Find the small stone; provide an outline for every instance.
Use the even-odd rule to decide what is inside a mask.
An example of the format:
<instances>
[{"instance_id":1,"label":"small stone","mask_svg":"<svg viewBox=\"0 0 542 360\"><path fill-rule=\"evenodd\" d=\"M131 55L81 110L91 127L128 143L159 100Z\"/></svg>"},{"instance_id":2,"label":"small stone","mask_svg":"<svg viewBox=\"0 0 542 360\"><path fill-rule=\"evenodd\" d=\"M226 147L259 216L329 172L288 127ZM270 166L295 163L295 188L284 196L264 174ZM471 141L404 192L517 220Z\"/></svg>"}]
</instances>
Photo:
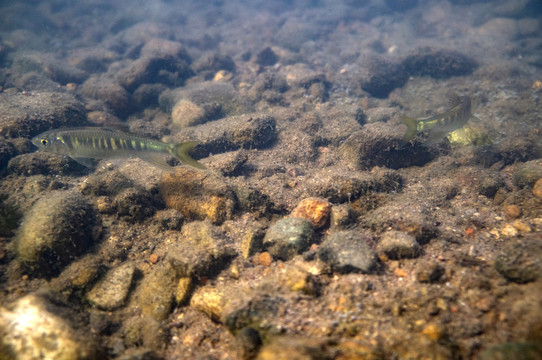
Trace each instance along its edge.
<instances>
[{"instance_id":1,"label":"small stone","mask_svg":"<svg viewBox=\"0 0 542 360\"><path fill-rule=\"evenodd\" d=\"M157 263L159 259L158 255L153 253L153 254L150 255L149 258L150 263L155 264Z\"/></svg>"},{"instance_id":2,"label":"small stone","mask_svg":"<svg viewBox=\"0 0 542 360\"><path fill-rule=\"evenodd\" d=\"M528 161L520 165L514 173L513 179L515 184L520 188L529 187L534 187L534 184L542 178L542 165L539 160L531 160L533 161Z\"/></svg>"},{"instance_id":3,"label":"small stone","mask_svg":"<svg viewBox=\"0 0 542 360\"><path fill-rule=\"evenodd\" d=\"M205 286L207 287L201 287L196 290L193 295L190 302L190 306L202 312L208 316L215 321L220 319L228 302L223 291L213 287Z\"/></svg>"},{"instance_id":4,"label":"small stone","mask_svg":"<svg viewBox=\"0 0 542 360\"><path fill-rule=\"evenodd\" d=\"M142 314L150 317L158 321L164 320L169 314L172 308L173 294L175 294L175 287L177 284L175 269L171 266L169 262L162 262L152 268L143 278L137 289L134 298L135 303L141 310Z\"/></svg>"},{"instance_id":5,"label":"small stone","mask_svg":"<svg viewBox=\"0 0 542 360\"><path fill-rule=\"evenodd\" d=\"M395 260L403 258L413 258L418 256L421 251L421 249L414 236L399 231L391 230L382 235L378 246L379 250L385 253L388 258Z\"/></svg>"},{"instance_id":6,"label":"small stone","mask_svg":"<svg viewBox=\"0 0 542 360\"><path fill-rule=\"evenodd\" d=\"M538 180L537 180L533 187L532 194L533 192L533 195L539 198L542 198L542 178Z\"/></svg>"},{"instance_id":7,"label":"small stone","mask_svg":"<svg viewBox=\"0 0 542 360\"><path fill-rule=\"evenodd\" d=\"M290 214L291 217L297 217L304 218L310 221L314 229L319 229L326 225L329 219L331 211L331 204L327 201L323 199L313 198L308 198L301 201L294 210Z\"/></svg>"},{"instance_id":8,"label":"small stone","mask_svg":"<svg viewBox=\"0 0 542 360\"><path fill-rule=\"evenodd\" d=\"M540 261L542 257L542 240L539 236L531 235L519 240L509 241L505 245L501 253L497 257L495 261L495 267L502 276L509 280L520 284L534 281L542 275L542 265Z\"/></svg>"},{"instance_id":9,"label":"small stone","mask_svg":"<svg viewBox=\"0 0 542 360\"><path fill-rule=\"evenodd\" d=\"M267 231L264 238L263 243L273 257L282 260L288 260L300 253L307 250L310 246L314 235L314 231L310 222L303 218L284 218L272 224Z\"/></svg>"},{"instance_id":10,"label":"small stone","mask_svg":"<svg viewBox=\"0 0 542 360\"><path fill-rule=\"evenodd\" d=\"M2 334L2 346L0 350L0 357L7 359L48 359L71 360L96 359L99 347L88 334L84 334L72 327L69 322L58 315L66 313L66 309L60 307L45 296L31 294L17 300L8 308L0 307L0 334Z\"/></svg>"},{"instance_id":11,"label":"small stone","mask_svg":"<svg viewBox=\"0 0 542 360\"><path fill-rule=\"evenodd\" d=\"M441 325L433 324L428 324L423 328L422 333L432 340L437 341L441 339L443 335L444 331L444 330Z\"/></svg>"},{"instance_id":12,"label":"small stone","mask_svg":"<svg viewBox=\"0 0 542 360\"><path fill-rule=\"evenodd\" d=\"M135 270L135 266L131 263L126 263L109 271L102 280L99 281L86 295L87 300L93 305L105 310L113 310L123 305L128 295L132 282L133 277Z\"/></svg>"},{"instance_id":13,"label":"small stone","mask_svg":"<svg viewBox=\"0 0 542 360\"><path fill-rule=\"evenodd\" d=\"M177 305L183 305L187 303L188 299L189 299L193 289L193 282L191 277L181 277L178 282L177 287L177 289L175 294L175 298Z\"/></svg>"},{"instance_id":14,"label":"small stone","mask_svg":"<svg viewBox=\"0 0 542 360\"><path fill-rule=\"evenodd\" d=\"M238 354L240 359L246 360L254 359L258 352L262 344L262 341L258 331L250 327L245 327L237 332L236 337L236 341Z\"/></svg>"},{"instance_id":15,"label":"small stone","mask_svg":"<svg viewBox=\"0 0 542 360\"><path fill-rule=\"evenodd\" d=\"M246 259L253 255L262 249L263 245L263 238L265 234L264 228L258 224L253 224L253 226L249 227L243 235L241 241L241 255Z\"/></svg>"},{"instance_id":16,"label":"small stone","mask_svg":"<svg viewBox=\"0 0 542 360\"><path fill-rule=\"evenodd\" d=\"M292 291L304 293L304 294L313 296L317 294L319 290L317 281L312 274L298 266L294 265L290 265L285 269L283 274L281 274L280 281L282 285L283 285Z\"/></svg>"},{"instance_id":17,"label":"small stone","mask_svg":"<svg viewBox=\"0 0 542 360\"><path fill-rule=\"evenodd\" d=\"M492 199L500 188L504 187L504 181L501 176L495 173L490 173L485 176L480 180L479 185L479 193Z\"/></svg>"},{"instance_id":18,"label":"small stone","mask_svg":"<svg viewBox=\"0 0 542 360\"><path fill-rule=\"evenodd\" d=\"M257 257L256 262L261 265L266 266L270 266L272 263L272 259L273 261L271 254L268 252L261 252Z\"/></svg>"},{"instance_id":19,"label":"small stone","mask_svg":"<svg viewBox=\"0 0 542 360\"><path fill-rule=\"evenodd\" d=\"M350 205L346 204L342 204L338 205L334 205L331 210L330 223L330 228L337 230L343 230L354 222L355 215L354 211Z\"/></svg>"},{"instance_id":20,"label":"small stone","mask_svg":"<svg viewBox=\"0 0 542 360\"><path fill-rule=\"evenodd\" d=\"M440 281L445 272L445 268L434 262L423 262L419 267L416 272L416 278L418 282L425 283L436 283Z\"/></svg>"},{"instance_id":21,"label":"small stone","mask_svg":"<svg viewBox=\"0 0 542 360\"><path fill-rule=\"evenodd\" d=\"M521 211L519 207L516 205L509 205L505 207L505 213L508 219L515 219L519 217L521 215Z\"/></svg>"},{"instance_id":22,"label":"small stone","mask_svg":"<svg viewBox=\"0 0 542 360\"><path fill-rule=\"evenodd\" d=\"M376 264L376 253L369 247L368 243L371 239L355 231L342 231L333 233L327 237L318 250L318 257L323 261L330 266L332 270L342 273L358 272L365 273L371 273L375 270Z\"/></svg>"},{"instance_id":23,"label":"small stone","mask_svg":"<svg viewBox=\"0 0 542 360\"><path fill-rule=\"evenodd\" d=\"M166 239L169 244L167 248L168 255L166 259L174 268L176 273L182 277L193 277L212 276L224 269L230 264L232 258L236 256L236 252L231 246L229 239L221 229L213 225L207 221L194 221L184 225L180 234L176 232Z\"/></svg>"},{"instance_id":24,"label":"small stone","mask_svg":"<svg viewBox=\"0 0 542 360\"><path fill-rule=\"evenodd\" d=\"M505 224L501 229L500 231L501 235L508 237L515 237L519 235L519 233L518 231L513 225L509 224Z\"/></svg>"},{"instance_id":25,"label":"small stone","mask_svg":"<svg viewBox=\"0 0 542 360\"><path fill-rule=\"evenodd\" d=\"M527 233L532 231L530 224L525 221L521 220L515 220L512 225L515 228L521 232Z\"/></svg>"}]
</instances>

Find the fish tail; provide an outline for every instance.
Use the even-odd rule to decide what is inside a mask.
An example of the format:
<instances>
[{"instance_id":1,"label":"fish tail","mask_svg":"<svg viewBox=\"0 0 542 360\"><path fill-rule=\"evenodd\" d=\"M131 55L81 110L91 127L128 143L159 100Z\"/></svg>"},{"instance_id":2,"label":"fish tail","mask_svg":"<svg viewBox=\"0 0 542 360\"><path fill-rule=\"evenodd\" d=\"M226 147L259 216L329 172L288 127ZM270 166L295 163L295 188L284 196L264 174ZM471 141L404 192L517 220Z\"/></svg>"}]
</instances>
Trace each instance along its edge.
<instances>
[{"instance_id":1,"label":"fish tail","mask_svg":"<svg viewBox=\"0 0 542 360\"><path fill-rule=\"evenodd\" d=\"M417 132L418 120L409 117L403 116L402 115L401 122L405 125L406 125L407 129L403 139L403 144L407 144L416 134Z\"/></svg>"},{"instance_id":2,"label":"fish tail","mask_svg":"<svg viewBox=\"0 0 542 360\"><path fill-rule=\"evenodd\" d=\"M200 169L205 169L207 168L189 155L189 151L193 149L199 142L194 141L182 142L184 143L175 144L172 149L172 155L179 160L184 164Z\"/></svg>"}]
</instances>

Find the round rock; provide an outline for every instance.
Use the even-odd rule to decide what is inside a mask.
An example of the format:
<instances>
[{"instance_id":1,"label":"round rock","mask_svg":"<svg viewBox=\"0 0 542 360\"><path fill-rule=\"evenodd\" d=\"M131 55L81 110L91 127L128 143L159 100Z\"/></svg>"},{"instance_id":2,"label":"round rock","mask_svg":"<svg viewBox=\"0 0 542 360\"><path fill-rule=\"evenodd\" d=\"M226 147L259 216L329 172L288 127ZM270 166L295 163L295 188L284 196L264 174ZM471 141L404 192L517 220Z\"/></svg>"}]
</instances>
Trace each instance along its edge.
<instances>
[{"instance_id":1,"label":"round rock","mask_svg":"<svg viewBox=\"0 0 542 360\"><path fill-rule=\"evenodd\" d=\"M417 257L420 253L421 249L414 236L400 231L391 230L385 233L382 236L378 247L380 251L384 253L391 259L397 260L403 258L412 258Z\"/></svg>"},{"instance_id":2,"label":"round rock","mask_svg":"<svg viewBox=\"0 0 542 360\"><path fill-rule=\"evenodd\" d=\"M332 270L342 273L358 272L365 273L372 273L376 266L376 253L369 247L368 243L371 239L355 231L342 231L340 232L332 233L323 243L318 250L318 257L332 268Z\"/></svg>"},{"instance_id":3,"label":"round rock","mask_svg":"<svg viewBox=\"0 0 542 360\"><path fill-rule=\"evenodd\" d=\"M310 221L303 218L285 218L273 223L267 231L263 241L264 246L268 249L269 253L275 258L283 260L288 260L300 253L308 249L314 235L314 231Z\"/></svg>"},{"instance_id":4,"label":"round rock","mask_svg":"<svg viewBox=\"0 0 542 360\"><path fill-rule=\"evenodd\" d=\"M37 201L25 216L16 237L16 254L20 261L30 269L41 275L53 275L57 273L77 256L81 255L92 243L94 239L96 218L95 213L91 206L80 193L65 191L54 191Z\"/></svg>"}]
</instances>

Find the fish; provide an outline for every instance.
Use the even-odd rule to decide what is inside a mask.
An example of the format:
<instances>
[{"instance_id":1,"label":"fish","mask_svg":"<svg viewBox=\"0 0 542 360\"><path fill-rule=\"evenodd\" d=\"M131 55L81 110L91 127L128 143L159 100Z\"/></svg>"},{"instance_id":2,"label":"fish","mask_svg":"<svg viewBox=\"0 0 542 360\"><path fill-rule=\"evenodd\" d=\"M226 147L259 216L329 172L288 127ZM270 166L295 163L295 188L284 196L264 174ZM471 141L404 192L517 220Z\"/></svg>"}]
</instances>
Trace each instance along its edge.
<instances>
[{"instance_id":1,"label":"fish","mask_svg":"<svg viewBox=\"0 0 542 360\"><path fill-rule=\"evenodd\" d=\"M184 164L199 169L207 168L189 155L189 151L193 149L199 142L191 141L175 144L167 143L151 138L110 128L90 127L82 127L80 128L65 128L49 130L32 138L32 143L43 151L67 156L87 167L93 167L93 159L132 158L139 158L162 170L173 172L175 168L166 163L166 155L172 156Z\"/></svg>"},{"instance_id":2,"label":"fish","mask_svg":"<svg viewBox=\"0 0 542 360\"><path fill-rule=\"evenodd\" d=\"M444 113L440 114L424 119L416 119L404 116L401 118L401 122L406 125L407 129L403 139L403 147L407 144L420 132L427 132L427 137L422 144L424 146L430 146L438 144L441 141L450 133L462 127L470 120L480 120L472 114L470 97L466 96L461 97L453 92L450 98L450 109Z\"/></svg>"}]
</instances>

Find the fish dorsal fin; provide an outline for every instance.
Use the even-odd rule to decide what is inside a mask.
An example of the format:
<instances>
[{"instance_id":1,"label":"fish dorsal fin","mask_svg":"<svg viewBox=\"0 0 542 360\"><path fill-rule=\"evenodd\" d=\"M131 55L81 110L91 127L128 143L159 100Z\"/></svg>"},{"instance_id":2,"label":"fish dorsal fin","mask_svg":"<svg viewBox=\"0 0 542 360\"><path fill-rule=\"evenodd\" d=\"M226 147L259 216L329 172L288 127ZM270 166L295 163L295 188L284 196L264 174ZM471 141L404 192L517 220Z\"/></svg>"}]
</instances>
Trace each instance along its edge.
<instances>
[{"instance_id":1,"label":"fish dorsal fin","mask_svg":"<svg viewBox=\"0 0 542 360\"><path fill-rule=\"evenodd\" d=\"M449 104L450 108L453 108L457 106L462 104L462 98L455 92L450 95Z\"/></svg>"}]
</instances>

